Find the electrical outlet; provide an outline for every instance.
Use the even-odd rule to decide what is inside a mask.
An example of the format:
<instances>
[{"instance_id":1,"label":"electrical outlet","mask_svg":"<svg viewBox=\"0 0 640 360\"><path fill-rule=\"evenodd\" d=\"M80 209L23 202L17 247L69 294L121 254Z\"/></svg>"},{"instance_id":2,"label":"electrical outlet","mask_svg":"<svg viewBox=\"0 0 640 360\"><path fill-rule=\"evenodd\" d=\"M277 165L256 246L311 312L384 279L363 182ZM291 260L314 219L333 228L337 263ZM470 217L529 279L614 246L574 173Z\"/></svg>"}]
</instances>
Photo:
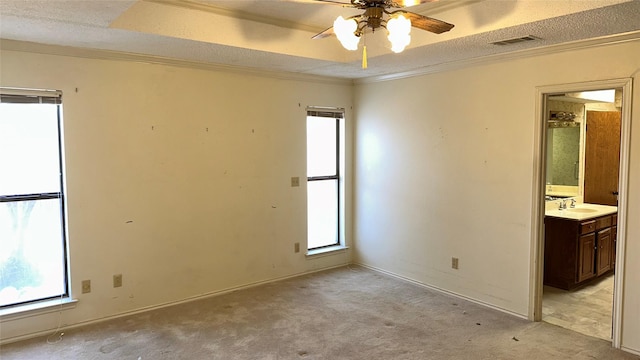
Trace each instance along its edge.
<instances>
[{"instance_id":1,"label":"electrical outlet","mask_svg":"<svg viewBox=\"0 0 640 360\"><path fill-rule=\"evenodd\" d=\"M291 177L291 186L294 187L299 187L300 183L299 182L299 177Z\"/></svg>"},{"instance_id":2,"label":"electrical outlet","mask_svg":"<svg viewBox=\"0 0 640 360\"><path fill-rule=\"evenodd\" d=\"M113 288L122 287L122 274L118 274L113 276Z\"/></svg>"},{"instance_id":3,"label":"electrical outlet","mask_svg":"<svg viewBox=\"0 0 640 360\"><path fill-rule=\"evenodd\" d=\"M82 283L82 293L90 293L91 291L91 281L89 280L83 280Z\"/></svg>"},{"instance_id":4,"label":"electrical outlet","mask_svg":"<svg viewBox=\"0 0 640 360\"><path fill-rule=\"evenodd\" d=\"M299 253L300 251L300 245L297 241L294 245L294 251L295 253Z\"/></svg>"},{"instance_id":5,"label":"electrical outlet","mask_svg":"<svg viewBox=\"0 0 640 360\"><path fill-rule=\"evenodd\" d=\"M455 257L452 257L451 266L454 269L458 269L459 267L459 259Z\"/></svg>"}]
</instances>

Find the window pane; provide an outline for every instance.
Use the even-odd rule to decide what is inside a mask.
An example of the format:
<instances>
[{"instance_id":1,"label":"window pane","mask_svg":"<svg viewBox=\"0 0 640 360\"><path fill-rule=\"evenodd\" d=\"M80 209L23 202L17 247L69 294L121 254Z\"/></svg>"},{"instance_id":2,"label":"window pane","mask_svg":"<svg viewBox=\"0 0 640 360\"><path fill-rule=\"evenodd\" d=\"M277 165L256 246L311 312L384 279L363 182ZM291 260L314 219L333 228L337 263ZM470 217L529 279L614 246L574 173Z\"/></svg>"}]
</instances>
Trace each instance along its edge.
<instances>
[{"instance_id":1,"label":"window pane","mask_svg":"<svg viewBox=\"0 0 640 360\"><path fill-rule=\"evenodd\" d=\"M321 180L319 181L309 181L307 189L308 206L308 248L311 249L324 246L338 244L338 180Z\"/></svg>"},{"instance_id":2,"label":"window pane","mask_svg":"<svg viewBox=\"0 0 640 360\"><path fill-rule=\"evenodd\" d=\"M58 122L57 105L45 104L14 104L0 103L0 164L2 164L2 173L0 177L0 195L11 195L60 192L60 169L58 135Z\"/></svg>"},{"instance_id":3,"label":"window pane","mask_svg":"<svg viewBox=\"0 0 640 360\"><path fill-rule=\"evenodd\" d=\"M307 117L307 177L336 175L337 169L336 163L337 161L337 136L336 119L320 117Z\"/></svg>"},{"instance_id":4,"label":"window pane","mask_svg":"<svg viewBox=\"0 0 640 360\"><path fill-rule=\"evenodd\" d=\"M64 263L64 253L61 222L61 199L56 199L8 202L0 203L0 306L23 302L65 294Z\"/></svg>"}]
</instances>

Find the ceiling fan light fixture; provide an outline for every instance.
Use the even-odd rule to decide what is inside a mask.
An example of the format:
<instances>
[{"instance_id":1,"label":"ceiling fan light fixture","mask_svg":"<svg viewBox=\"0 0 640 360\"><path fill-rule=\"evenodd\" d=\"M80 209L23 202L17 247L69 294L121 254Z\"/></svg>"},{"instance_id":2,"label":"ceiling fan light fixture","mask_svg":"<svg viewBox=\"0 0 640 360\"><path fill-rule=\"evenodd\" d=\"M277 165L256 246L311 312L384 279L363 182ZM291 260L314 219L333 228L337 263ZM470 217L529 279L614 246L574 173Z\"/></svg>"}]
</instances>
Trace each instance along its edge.
<instances>
[{"instance_id":1,"label":"ceiling fan light fixture","mask_svg":"<svg viewBox=\"0 0 640 360\"><path fill-rule=\"evenodd\" d=\"M358 23L355 19L351 19L345 20L342 16L338 16L334 22L334 30L337 37L340 42L345 49L350 50L357 50L360 38L360 37L355 34L358 28Z\"/></svg>"},{"instance_id":2,"label":"ceiling fan light fixture","mask_svg":"<svg viewBox=\"0 0 640 360\"><path fill-rule=\"evenodd\" d=\"M402 15L398 15L388 20L387 25L388 34L388 38L391 43L391 50L396 53L402 52L410 42L411 40L410 34L411 30L411 21Z\"/></svg>"},{"instance_id":3,"label":"ceiling fan light fixture","mask_svg":"<svg viewBox=\"0 0 640 360\"><path fill-rule=\"evenodd\" d=\"M416 5L418 5L422 2L419 0L401 0L403 1L399 1L399 4L404 7L408 7Z\"/></svg>"}]
</instances>

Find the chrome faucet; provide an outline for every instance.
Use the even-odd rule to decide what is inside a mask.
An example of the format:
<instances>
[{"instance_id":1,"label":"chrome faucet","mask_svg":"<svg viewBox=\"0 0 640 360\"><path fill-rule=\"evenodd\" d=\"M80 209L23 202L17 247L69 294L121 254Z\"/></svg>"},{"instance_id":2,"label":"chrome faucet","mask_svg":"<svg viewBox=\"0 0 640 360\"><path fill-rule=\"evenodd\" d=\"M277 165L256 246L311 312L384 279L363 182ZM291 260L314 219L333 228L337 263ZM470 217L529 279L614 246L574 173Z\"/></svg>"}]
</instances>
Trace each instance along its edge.
<instances>
[{"instance_id":1,"label":"chrome faucet","mask_svg":"<svg viewBox=\"0 0 640 360\"><path fill-rule=\"evenodd\" d=\"M559 210L566 209L566 199L561 199L559 203Z\"/></svg>"},{"instance_id":2,"label":"chrome faucet","mask_svg":"<svg viewBox=\"0 0 640 360\"><path fill-rule=\"evenodd\" d=\"M570 207L573 208L575 208L576 204L576 200L572 198L571 201Z\"/></svg>"}]
</instances>

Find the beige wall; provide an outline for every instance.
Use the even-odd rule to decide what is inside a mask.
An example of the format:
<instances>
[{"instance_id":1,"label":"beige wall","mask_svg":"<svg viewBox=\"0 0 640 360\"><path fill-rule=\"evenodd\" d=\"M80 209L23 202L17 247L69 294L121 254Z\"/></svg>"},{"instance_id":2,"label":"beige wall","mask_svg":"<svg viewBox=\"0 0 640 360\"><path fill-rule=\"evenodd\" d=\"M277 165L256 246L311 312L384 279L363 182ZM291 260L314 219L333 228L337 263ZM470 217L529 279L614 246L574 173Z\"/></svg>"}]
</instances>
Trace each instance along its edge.
<instances>
[{"instance_id":1,"label":"beige wall","mask_svg":"<svg viewBox=\"0 0 640 360\"><path fill-rule=\"evenodd\" d=\"M347 109L347 122L351 124L352 88L351 83L300 81L141 63L77 58L4 51L1 55L0 86L57 89L63 90L69 240L72 293L79 301L76 308L63 312L62 325L74 325L240 286L303 273L350 262L349 253L306 259L304 252L294 253L294 242L306 243L306 182L295 188L290 186L291 176L306 177L305 130L306 105L343 107ZM0 340L8 341L55 328L59 319L56 313L3 321L0 325ZM92 293L80 294L81 282L84 278L92 280ZM123 273L123 288L112 288L112 275Z\"/></svg>"},{"instance_id":2,"label":"beige wall","mask_svg":"<svg viewBox=\"0 0 640 360\"><path fill-rule=\"evenodd\" d=\"M640 78L640 42L635 42L490 63L406 79L357 85L355 96L357 118L354 162L356 171L354 213L355 261L373 267L482 302L524 317L528 314L533 205L534 164L539 152L534 143L537 86L634 77L636 81ZM640 352L640 221L640 126L640 111L633 111L632 122L626 264L624 284L622 347ZM633 109L640 109L640 92L636 89L633 95ZM459 257L459 271L451 268L451 257Z\"/></svg>"},{"instance_id":3,"label":"beige wall","mask_svg":"<svg viewBox=\"0 0 640 360\"><path fill-rule=\"evenodd\" d=\"M354 217L352 221L358 262L452 292L525 317L528 311L533 177L536 86L638 76L640 43L636 42L475 66L402 80L356 85L354 101L351 85L289 80L150 64L86 59L5 51L1 52L0 86L62 89L64 96L70 250L73 295L80 300L76 308L63 313L62 323L74 325L242 285L342 264L350 260L343 254L309 260L292 251L294 242L305 240L305 188L289 188L289 177L305 175L304 138L304 109L305 105L346 106L349 120L357 116L355 147ZM640 216L640 127L632 125L627 243L623 319L623 347L640 352L640 287L640 223L634 220ZM2 322L0 340L9 340L54 328L58 322L57 313ZM93 293L80 295L80 280L92 279ZM125 286L111 289L111 276L122 272ZM460 270L450 269L452 256L460 258ZM634 92L633 109L640 109L640 94ZM640 115L635 110L632 123L640 122Z\"/></svg>"}]
</instances>

